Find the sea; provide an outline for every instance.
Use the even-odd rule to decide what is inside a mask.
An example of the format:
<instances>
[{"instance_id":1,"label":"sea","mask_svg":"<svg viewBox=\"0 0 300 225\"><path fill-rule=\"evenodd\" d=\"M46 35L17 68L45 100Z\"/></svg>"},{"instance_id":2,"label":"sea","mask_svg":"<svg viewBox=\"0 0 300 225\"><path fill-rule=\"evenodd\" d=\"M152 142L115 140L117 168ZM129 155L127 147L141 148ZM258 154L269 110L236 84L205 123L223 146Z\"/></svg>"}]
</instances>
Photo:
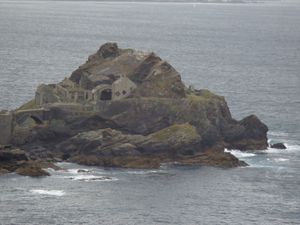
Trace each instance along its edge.
<instances>
[{"instance_id":1,"label":"sea","mask_svg":"<svg viewBox=\"0 0 300 225\"><path fill-rule=\"evenodd\" d=\"M233 117L239 120L251 114L257 115L269 128L268 136L270 143L282 142L287 146L286 150L269 149L264 151L244 152L232 150L233 155L247 162L250 166L231 169L223 169L208 167L188 167L172 165L163 165L157 170L143 170L90 167L68 163L59 163L60 171L48 170L53 176L42 178L21 177L15 174L0 176L0 225L20 224L35 225L51 224L158 225L162 224L181 225L217 225L221 224L266 225L300 224L300 1L295 0L217 1L172 2L124 1L40 1L0 0L0 109L12 110L33 98L37 86L42 83L56 83L68 76L105 42L117 42L120 48L133 48L146 51L152 51L173 65L181 74L184 83L198 89L208 89L225 97Z\"/></svg>"}]
</instances>

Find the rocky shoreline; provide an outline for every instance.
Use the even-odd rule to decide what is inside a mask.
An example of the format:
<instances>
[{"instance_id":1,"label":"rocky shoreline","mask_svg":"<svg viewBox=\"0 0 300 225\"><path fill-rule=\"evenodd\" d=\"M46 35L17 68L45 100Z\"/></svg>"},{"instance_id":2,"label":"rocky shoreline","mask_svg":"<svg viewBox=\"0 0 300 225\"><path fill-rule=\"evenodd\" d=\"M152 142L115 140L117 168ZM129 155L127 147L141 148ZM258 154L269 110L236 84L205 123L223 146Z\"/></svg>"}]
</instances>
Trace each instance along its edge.
<instances>
[{"instance_id":1,"label":"rocky shoreline","mask_svg":"<svg viewBox=\"0 0 300 225\"><path fill-rule=\"evenodd\" d=\"M43 169L51 168L56 170L60 168L58 167L51 162L49 162L41 160L31 160L27 157L26 152L18 148L16 148L9 146L0 146L0 175L6 174L9 173L15 173L21 175L29 176L33 177L50 176L50 174L46 171Z\"/></svg>"},{"instance_id":2,"label":"rocky shoreline","mask_svg":"<svg viewBox=\"0 0 300 225\"><path fill-rule=\"evenodd\" d=\"M207 90L196 90L191 87L186 87L181 80L181 76L171 65L154 54L128 49L120 49L116 43L106 43L82 65L72 73L70 77L57 84L42 85L38 87L35 98L10 114L5 114L6 118L11 118L11 128L7 129L12 133L6 143L15 146L8 149L2 148L0 152L0 172L15 172L19 174L32 176L49 175L42 168L52 166L51 162L68 161L86 165L131 168L157 168L163 163L173 163L185 165L213 166L227 168L248 165L223 149L256 150L263 150L268 148L267 135L268 128L255 115L251 115L239 121L233 119L224 97L216 95ZM2 133L6 131L3 127Z\"/></svg>"}]
</instances>

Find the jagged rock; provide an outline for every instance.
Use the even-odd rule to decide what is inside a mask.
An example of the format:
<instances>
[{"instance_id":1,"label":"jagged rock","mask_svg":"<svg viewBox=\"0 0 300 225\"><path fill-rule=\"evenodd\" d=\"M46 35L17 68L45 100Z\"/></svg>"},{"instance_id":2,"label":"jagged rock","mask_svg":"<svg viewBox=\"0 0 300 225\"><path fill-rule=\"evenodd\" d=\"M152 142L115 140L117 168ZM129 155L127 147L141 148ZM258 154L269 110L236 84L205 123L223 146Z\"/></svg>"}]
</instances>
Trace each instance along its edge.
<instances>
[{"instance_id":1,"label":"jagged rock","mask_svg":"<svg viewBox=\"0 0 300 225\"><path fill-rule=\"evenodd\" d=\"M270 148L271 146L271 148L280 149L287 149L287 147L282 143L274 143L276 144L271 144Z\"/></svg>"},{"instance_id":2,"label":"jagged rock","mask_svg":"<svg viewBox=\"0 0 300 225\"><path fill-rule=\"evenodd\" d=\"M49 162L42 162L29 160L26 154L23 150L11 147L10 149L0 149L0 175L8 173L14 172L20 175L30 176L35 177L42 176L46 176L50 174L42 169L43 168L53 168L57 169L58 167Z\"/></svg>"},{"instance_id":3,"label":"jagged rock","mask_svg":"<svg viewBox=\"0 0 300 225\"><path fill-rule=\"evenodd\" d=\"M25 152L19 149L4 149L0 150L0 162L11 162L11 163L19 161L27 161L28 159Z\"/></svg>"},{"instance_id":4,"label":"jagged rock","mask_svg":"<svg viewBox=\"0 0 300 225\"><path fill-rule=\"evenodd\" d=\"M82 69L81 70L80 68L76 70L71 74L70 79L72 81L75 83L79 84L79 83L81 79L84 75Z\"/></svg>"},{"instance_id":5,"label":"jagged rock","mask_svg":"<svg viewBox=\"0 0 300 225\"><path fill-rule=\"evenodd\" d=\"M105 59L105 58L116 57L119 55L119 49L117 45L117 43L107 43L103 45L102 45L98 51L97 50L97 54Z\"/></svg>"},{"instance_id":6,"label":"jagged rock","mask_svg":"<svg viewBox=\"0 0 300 225\"><path fill-rule=\"evenodd\" d=\"M120 156L114 157L98 157L94 155L88 155L82 154L84 155L77 155L72 158L72 161L77 163L80 164L92 166L114 167L128 168L145 169L150 169L159 168L162 162L163 161L159 158L151 156L128 156L118 157Z\"/></svg>"},{"instance_id":7,"label":"jagged rock","mask_svg":"<svg viewBox=\"0 0 300 225\"><path fill-rule=\"evenodd\" d=\"M181 155L191 154L199 148L201 142L201 138L194 127L189 124L176 124L146 136L140 135L123 134L122 132L108 128L80 133L77 135L58 145L57 148L66 153L73 155L81 154L82 155L94 155L102 157L136 156L143 154L146 155L159 155L163 154L176 155L183 154Z\"/></svg>"},{"instance_id":8,"label":"jagged rock","mask_svg":"<svg viewBox=\"0 0 300 225\"><path fill-rule=\"evenodd\" d=\"M230 168L240 166L248 166L248 164L243 161L241 161L231 154L229 153L225 153L221 151L210 150L200 154L181 158L177 160L178 163L182 165L193 165L206 166L210 166L226 168Z\"/></svg>"},{"instance_id":9,"label":"jagged rock","mask_svg":"<svg viewBox=\"0 0 300 225\"><path fill-rule=\"evenodd\" d=\"M35 177L50 176L50 175L47 171L43 170L41 166L37 163L32 161L27 161L29 162L23 163L13 172L15 172L20 175L27 176Z\"/></svg>"},{"instance_id":10,"label":"jagged rock","mask_svg":"<svg viewBox=\"0 0 300 225\"><path fill-rule=\"evenodd\" d=\"M135 82L139 84L136 91L134 92L134 96L153 97L179 98L185 97L184 85L181 81L180 74L168 63L164 61L153 53L149 54L145 60L138 66L132 74L129 74L129 78Z\"/></svg>"},{"instance_id":11,"label":"jagged rock","mask_svg":"<svg viewBox=\"0 0 300 225\"><path fill-rule=\"evenodd\" d=\"M229 149L250 150L262 150L268 147L267 137L266 135L268 130L267 126L258 119L255 115L251 115L238 122L231 125L223 130L224 139L226 143L226 147Z\"/></svg>"},{"instance_id":12,"label":"jagged rock","mask_svg":"<svg viewBox=\"0 0 300 225\"><path fill-rule=\"evenodd\" d=\"M28 152L30 159L57 158L89 165L116 166L142 168L152 168L157 167L163 162L177 161L186 164L209 165L227 167L246 165L230 154L224 152L224 148L246 150L267 149L267 126L254 115L249 116L239 121L233 119L224 97L216 95L207 90L196 90L185 87L178 72L168 63L153 53L143 52L130 49L120 49L116 43L106 43L82 65L67 78L58 84L43 86L37 92L36 103L35 107L42 107L48 110L50 118L43 126L31 127L27 132L23 142L17 142ZM39 96L47 96L39 101ZM26 108L33 105L31 101Z\"/></svg>"},{"instance_id":13,"label":"jagged rock","mask_svg":"<svg viewBox=\"0 0 300 225\"><path fill-rule=\"evenodd\" d=\"M131 168L158 168L161 163L175 161L185 165L205 165L225 167L243 166L247 165L228 153L224 153L222 149L207 151L201 150L201 138L195 127L189 124L176 124L145 136L141 135L134 135L124 134L116 130L108 129L87 132L81 133L70 139L62 143L57 147L66 152L72 155L71 161L87 165L94 165Z\"/></svg>"}]
</instances>

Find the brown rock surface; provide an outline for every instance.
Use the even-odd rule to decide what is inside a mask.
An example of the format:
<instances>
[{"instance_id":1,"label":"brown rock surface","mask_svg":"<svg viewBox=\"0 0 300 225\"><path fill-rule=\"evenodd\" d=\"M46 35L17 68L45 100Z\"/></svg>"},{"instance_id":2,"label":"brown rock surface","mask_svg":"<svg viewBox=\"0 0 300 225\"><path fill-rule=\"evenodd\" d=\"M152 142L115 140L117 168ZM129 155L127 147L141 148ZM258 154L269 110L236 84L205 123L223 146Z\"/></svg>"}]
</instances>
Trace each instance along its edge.
<instances>
[{"instance_id":1,"label":"brown rock surface","mask_svg":"<svg viewBox=\"0 0 300 225\"><path fill-rule=\"evenodd\" d=\"M116 43L106 43L82 65L71 74L70 78L60 83L63 94L59 94L55 85L42 86L51 103L40 106L47 108L52 118L41 126L36 126L26 130L24 141L19 143L26 151L31 159L52 159L57 158L90 165L115 166L141 168L151 168L159 166L162 162L172 162L177 161L183 164L207 165L225 167L241 166L246 165L230 154L224 152L224 148L246 150L258 150L267 148L267 126L254 115L249 116L239 121L233 119L224 97L214 94L207 90L197 90L185 87L178 72L168 63L153 53L149 53L128 49L120 49ZM105 99L89 97L101 88L111 85L121 77L133 84L131 93L122 98L109 99L109 91ZM71 94L78 91L70 100L65 89L69 89ZM80 93L82 99L78 102L68 102L76 99ZM25 107L32 106L32 102Z\"/></svg>"},{"instance_id":2,"label":"brown rock surface","mask_svg":"<svg viewBox=\"0 0 300 225\"><path fill-rule=\"evenodd\" d=\"M34 177L47 176L50 174L44 170L42 169L45 168L53 168L57 169L58 167L51 163L50 162L36 161L29 160L26 154L23 150L11 147L10 148L2 149L0 147L0 175L8 173L14 172L20 175L30 176Z\"/></svg>"}]
</instances>

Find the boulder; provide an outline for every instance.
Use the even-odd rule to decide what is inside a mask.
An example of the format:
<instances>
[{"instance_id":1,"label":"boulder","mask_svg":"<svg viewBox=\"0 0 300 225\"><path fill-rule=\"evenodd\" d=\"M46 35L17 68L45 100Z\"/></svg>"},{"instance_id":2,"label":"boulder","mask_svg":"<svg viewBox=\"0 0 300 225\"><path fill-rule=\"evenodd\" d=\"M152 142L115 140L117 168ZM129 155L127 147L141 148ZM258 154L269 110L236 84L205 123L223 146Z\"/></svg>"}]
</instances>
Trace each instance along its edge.
<instances>
[{"instance_id":1,"label":"boulder","mask_svg":"<svg viewBox=\"0 0 300 225\"><path fill-rule=\"evenodd\" d=\"M0 151L0 162L5 163L9 162L13 163L19 161L27 161L28 159L25 152L19 149L3 149L1 150Z\"/></svg>"},{"instance_id":2,"label":"boulder","mask_svg":"<svg viewBox=\"0 0 300 225\"><path fill-rule=\"evenodd\" d=\"M248 164L243 161L240 160L231 154L229 153L224 153L223 151L209 150L210 151L206 151L203 153L191 156L179 158L177 161L180 165L192 165L205 166L209 166L225 168L231 168L241 166L248 166Z\"/></svg>"},{"instance_id":3,"label":"boulder","mask_svg":"<svg viewBox=\"0 0 300 225\"><path fill-rule=\"evenodd\" d=\"M103 59L109 58L113 58L118 56L119 54L119 49L117 45L117 43L107 43L103 45L102 45L98 51L97 52L97 53L99 56L105 58Z\"/></svg>"},{"instance_id":4,"label":"boulder","mask_svg":"<svg viewBox=\"0 0 300 225\"><path fill-rule=\"evenodd\" d=\"M47 171L43 170L43 168L37 163L33 161L28 161L28 162L20 164L16 170L14 172L20 175L27 176L35 177L50 176L50 175Z\"/></svg>"},{"instance_id":5,"label":"boulder","mask_svg":"<svg viewBox=\"0 0 300 225\"><path fill-rule=\"evenodd\" d=\"M271 148L280 149L287 149L287 147L282 143L274 143L276 144L271 144L270 146Z\"/></svg>"},{"instance_id":6,"label":"boulder","mask_svg":"<svg viewBox=\"0 0 300 225\"><path fill-rule=\"evenodd\" d=\"M238 122L233 123L223 129L223 134L226 148L230 149L247 150L262 150L267 149L268 145L267 138L268 127L263 123L254 115L251 115Z\"/></svg>"},{"instance_id":7,"label":"boulder","mask_svg":"<svg viewBox=\"0 0 300 225\"><path fill-rule=\"evenodd\" d=\"M22 175L34 177L46 176L50 175L49 173L42 169L45 168L52 168L57 169L59 168L50 162L39 161L35 161L29 160L24 150L12 147L9 149L1 149L0 152L0 175L8 173L14 172L20 175Z\"/></svg>"}]
</instances>

